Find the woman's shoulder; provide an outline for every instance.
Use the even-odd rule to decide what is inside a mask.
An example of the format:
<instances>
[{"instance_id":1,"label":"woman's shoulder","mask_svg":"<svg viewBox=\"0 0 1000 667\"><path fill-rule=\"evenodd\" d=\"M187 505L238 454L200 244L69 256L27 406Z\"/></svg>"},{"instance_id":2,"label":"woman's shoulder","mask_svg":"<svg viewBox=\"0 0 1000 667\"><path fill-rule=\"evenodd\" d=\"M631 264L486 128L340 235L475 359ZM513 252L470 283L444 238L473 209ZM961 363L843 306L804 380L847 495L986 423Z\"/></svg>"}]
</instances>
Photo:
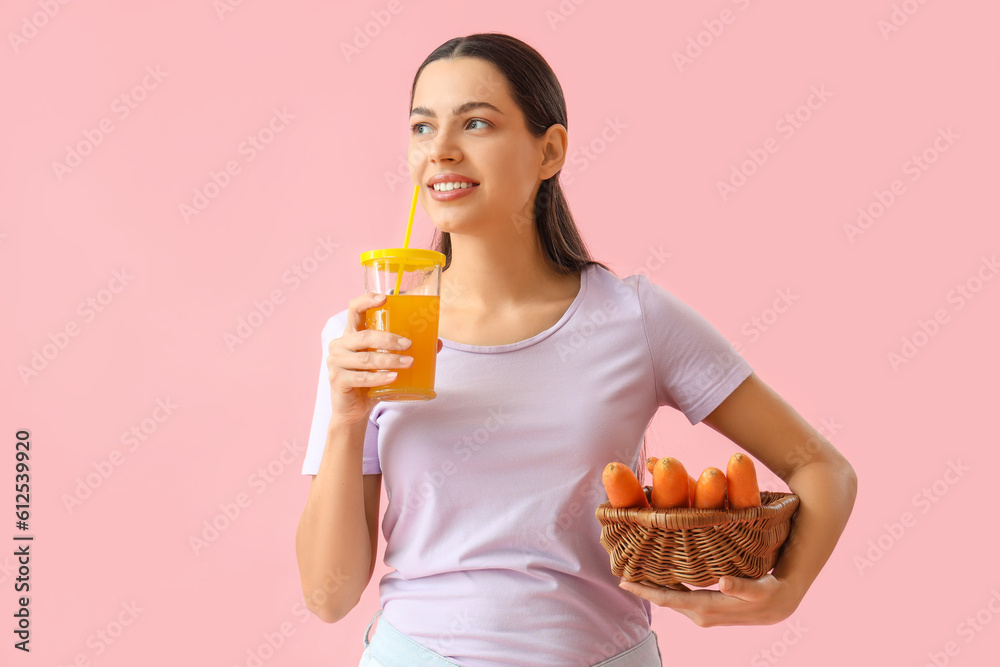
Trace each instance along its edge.
<instances>
[{"instance_id":1,"label":"woman's shoulder","mask_svg":"<svg viewBox=\"0 0 1000 667\"><path fill-rule=\"evenodd\" d=\"M597 297L602 299L611 298L618 302L625 303L630 301L639 304L640 283L644 287L649 284L649 279L641 272L621 277L611 270L599 264L590 264L584 270L588 283L588 289L592 289Z\"/></svg>"},{"instance_id":2,"label":"woman's shoulder","mask_svg":"<svg viewBox=\"0 0 1000 667\"><path fill-rule=\"evenodd\" d=\"M641 316L645 322L677 322L689 319L695 314L690 306L670 290L652 279L646 267L640 267L635 273L622 277L599 265L594 264L587 267L589 285L593 290L593 301L607 309L613 304L624 312Z\"/></svg>"}]
</instances>

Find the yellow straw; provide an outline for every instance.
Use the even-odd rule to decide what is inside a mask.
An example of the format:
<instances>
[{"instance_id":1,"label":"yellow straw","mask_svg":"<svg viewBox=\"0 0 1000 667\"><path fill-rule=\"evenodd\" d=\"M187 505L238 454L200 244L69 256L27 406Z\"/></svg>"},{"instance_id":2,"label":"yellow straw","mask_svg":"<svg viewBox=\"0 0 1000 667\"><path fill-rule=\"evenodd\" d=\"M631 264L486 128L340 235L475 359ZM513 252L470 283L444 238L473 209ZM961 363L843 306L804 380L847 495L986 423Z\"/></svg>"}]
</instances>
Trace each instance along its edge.
<instances>
[{"instance_id":1,"label":"yellow straw","mask_svg":"<svg viewBox=\"0 0 1000 667\"><path fill-rule=\"evenodd\" d=\"M403 248L407 250L411 234L413 221L419 192L419 184L415 186L404 241ZM399 296L403 270L403 265L401 261L397 274L397 280L395 290L395 294Z\"/></svg>"}]
</instances>

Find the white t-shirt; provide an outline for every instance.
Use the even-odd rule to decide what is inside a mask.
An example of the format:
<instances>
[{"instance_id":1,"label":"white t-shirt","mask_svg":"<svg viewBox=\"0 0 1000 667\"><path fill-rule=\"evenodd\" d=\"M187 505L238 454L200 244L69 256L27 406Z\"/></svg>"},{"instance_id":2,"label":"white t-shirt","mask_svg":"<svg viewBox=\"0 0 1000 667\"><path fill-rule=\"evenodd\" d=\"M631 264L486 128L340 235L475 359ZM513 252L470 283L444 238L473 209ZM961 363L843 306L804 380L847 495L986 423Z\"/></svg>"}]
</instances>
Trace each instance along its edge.
<instances>
[{"instance_id":1,"label":"white t-shirt","mask_svg":"<svg viewBox=\"0 0 1000 667\"><path fill-rule=\"evenodd\" d=\"M364 448L363 474L382 473L388 500L381 526L386 540L385 563L395 569L382 578L379 589L384 620L417 642L463 665L591 665L633 647L649 634L649 603L619 588L603 545L594 509L607 499L600 476L608 461L622 461L638 472L643 435L659 405L680 409L692 425L702 420L753 371L749 365L709 322L670 293L641 276L619 277L594 264L582 271L580 293L553 327L524 341L502 346L472 346L445 340L437 362L434 400L417 403L379 403L371 412ZM344 334L346 310L329 319L322 333L323 350L315 412L302 473L315 474L320 467L331 411L327 357L329 341Z\"/></svg>"}]
</instances>

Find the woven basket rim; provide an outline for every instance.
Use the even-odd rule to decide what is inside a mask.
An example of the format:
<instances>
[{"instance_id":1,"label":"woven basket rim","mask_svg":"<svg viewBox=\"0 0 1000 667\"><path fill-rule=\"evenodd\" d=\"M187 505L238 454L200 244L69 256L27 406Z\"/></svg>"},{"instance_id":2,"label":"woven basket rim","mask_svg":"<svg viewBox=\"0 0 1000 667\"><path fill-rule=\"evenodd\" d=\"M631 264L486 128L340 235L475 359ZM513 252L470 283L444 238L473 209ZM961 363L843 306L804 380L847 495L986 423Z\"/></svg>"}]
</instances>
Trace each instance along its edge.
<instances>
[{"instance_id":1,"label":"woven basket rim","mask_svg":"<svg viewBox=\"0 0 1000 667\"><path fill-rule=\"evenodd\" d=\"M762 506L740 510L718 510L694 508L677 508L667 509L645 508L613 508L608 500L596 508L595 515L602 524L613 522L621 522L653 528L682 529L750 522L762 519L780 519L789 517L798 509L799 498L795 493L774 491L761 491ZM652 487L644 486L648 498Z\"/></svg>"}]
</instances>

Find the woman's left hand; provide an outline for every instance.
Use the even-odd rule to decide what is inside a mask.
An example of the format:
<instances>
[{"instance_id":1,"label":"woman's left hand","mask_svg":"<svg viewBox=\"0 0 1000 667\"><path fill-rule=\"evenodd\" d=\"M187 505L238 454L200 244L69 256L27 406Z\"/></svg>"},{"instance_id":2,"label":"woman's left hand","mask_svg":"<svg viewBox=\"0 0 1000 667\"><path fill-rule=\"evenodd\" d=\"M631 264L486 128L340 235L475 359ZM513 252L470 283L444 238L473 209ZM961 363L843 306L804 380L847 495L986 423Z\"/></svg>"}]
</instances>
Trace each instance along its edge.
<instances>
[{"instance_id":1,"label":"woman's left hand","mask_svg":"<svg viewBox=\"0 0 1000 667\"><path fill-rule=\"evenodd\" d=\"M687 616L699 627L708 627L722 625L768 625L780 622L793 614L803 596L789 584L778 579L770 573L758 579L750 579L725 576L720 581L720 591L708 590L680 591L643 582L627 582L623 578L620 587L662 607L669 607Z\"/></svg>"}]
</instances>

